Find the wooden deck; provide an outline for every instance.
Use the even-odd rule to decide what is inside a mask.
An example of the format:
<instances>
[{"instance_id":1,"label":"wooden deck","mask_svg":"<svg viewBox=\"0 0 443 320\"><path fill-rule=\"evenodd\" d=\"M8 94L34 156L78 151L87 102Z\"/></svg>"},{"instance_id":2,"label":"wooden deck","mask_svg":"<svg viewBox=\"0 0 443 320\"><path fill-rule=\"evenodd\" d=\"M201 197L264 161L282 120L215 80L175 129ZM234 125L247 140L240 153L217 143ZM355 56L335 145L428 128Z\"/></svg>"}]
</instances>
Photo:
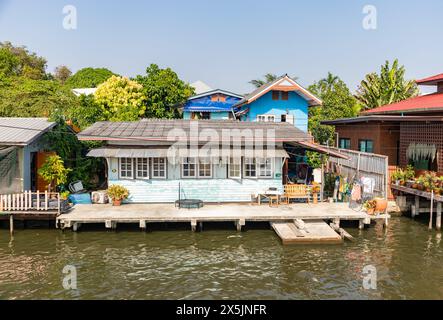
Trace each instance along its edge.
<instances>
[{"instance_id":1,"label":"wooden deck","mask_svg":"<svg viewBox=\"0 0 443 320\"><path fill-rule=\"evenodd\" d=\"M387 225L390 215L369 216L364 212L358 212L349 208L347 204L338 203L334 204L326 203L320 203L315 205L301 204L281 205L277 208L271 208L267 205L235 204L206 205L200 209L176 209L173 204L129 204L116 207L109 205L77 205L68 212L57 217L57 226L62 229L71 228L76 232L82 224L104 224L106 228L114 229L119 224L138 224L141 229L146 229L149 223L162 222L181 222L190 223L192 230L196 230L197 224L207 222L234 222L238 230L242 229L246 222L277 222L292 221L296 219L309 220L332 220L338 226L341 220L350 220L359 221L359 226L369 225L371 221L381 219Z\"/></svg>"},{"instance_id":2,"label":"wooden deck","mask_svg":"<svg viewBox=\"0 0 443 320\"><path fill-rule=\"evenodd\" d=\"M393 184L391 187L394 190L400 191L402 193L411 195L415 196L415 201L411 208L412 217L418 216L421 213L430 213L429 229L433 229L433 217L434 211L436 214L436 229L441 231L442 221L442 215L443 195L436 195L428 192ZM430 206L426 208L422 207L420 199L432 200ZM434 207L434 201L437 204Z\"/></svg>"}]
</instances>

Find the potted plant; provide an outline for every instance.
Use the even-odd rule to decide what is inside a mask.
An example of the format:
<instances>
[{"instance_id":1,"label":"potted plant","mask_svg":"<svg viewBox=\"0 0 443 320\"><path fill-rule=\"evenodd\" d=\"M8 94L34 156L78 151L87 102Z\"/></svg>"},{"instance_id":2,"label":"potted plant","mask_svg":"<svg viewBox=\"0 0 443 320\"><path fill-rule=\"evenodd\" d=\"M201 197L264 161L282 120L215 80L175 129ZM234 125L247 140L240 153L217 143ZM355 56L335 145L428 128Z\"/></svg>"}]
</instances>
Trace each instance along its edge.
<instances>
[{"instance_id":1,"label":"potted plant","mask_svg":"<svg viewBox=\"0 0 443 320\"><path fill-rule=\"evenodd\" d=\"M388 205L388 201L386 199L377 197L372 200L375 201L375 205L376 203L374 210L375 213L385 213L386 210Z\"/></svg>"},{"instance_id":2,"label":"potted plant","mask_svg":"<svg viewBox=\"0 0 443 320\"><path fill-rule=\"evenodd\" d=\"M397 185L403 185L405 180L404 179L404 173L402 169L398 169L392 174L391 179Z\"/></svg>"},{"instance_id":3,"label":"potted plant","mask_svg":"<svg viewBox=\"0 0 443 320\"><path fill-rule=\"evenodd\" d=\"M70 194L70 192L68 191L64 191L60 193L60 198L63 200L68 200L68 198Z\"/></svg>"},{"instance_id":4,"label":"potted plant","mask_svg":"<svg viewBox=\"0 0 443 320\"><path fill-rule=\"evenodd\" d=\"M363 206L365 210L366 210L369 215L373 215L375 211L376 205L377 205L376 200L369 200L365 202Z\"/></svg>"},{"instance_id":5,"label":"potted plant","mask_svg":"<svg viewBox=\"0 0 443 320\"><path fill-rule=\"evenodd\" d=\"M128 189L122 186L118 185L112 185L108 188L107 193L108 191L108 196L112 199L114 207L115 206L120 206L123 200L127 199L129 197L129 193Z\"/></svg>"}]
</instances>

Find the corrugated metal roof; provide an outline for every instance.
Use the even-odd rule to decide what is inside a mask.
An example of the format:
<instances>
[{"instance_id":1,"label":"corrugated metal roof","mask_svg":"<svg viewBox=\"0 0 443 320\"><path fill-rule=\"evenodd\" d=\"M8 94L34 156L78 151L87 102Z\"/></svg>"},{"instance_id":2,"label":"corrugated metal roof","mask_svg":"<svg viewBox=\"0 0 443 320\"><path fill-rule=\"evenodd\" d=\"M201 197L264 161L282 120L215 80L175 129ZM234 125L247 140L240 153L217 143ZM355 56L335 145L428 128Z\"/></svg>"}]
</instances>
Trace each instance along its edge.
<instances>
[{"instance_id":1,"label":"corrugated metal roof","mask_svg":"<svg viewBox=\"0 0 443 320\"><path fill-rule=\"evenodd\" d=\"M312 137L289 123L244 122L225 120L186 120L146 119L141 121L131 122L98 122L77 135L80 140L88 140L103 141L110 140L143 141L166 141L170 142L181 141L191 141L208 142L212 138L207 134L214 131L218 134L219 141L229 140L230 141L266 141L270 140L279 142L294 141L311 141ZM235 132L243 134L243 136L231 136ZM263 137L256 135L261 132L256 130L263 130ZM245 136L249 131L251 136Z\"/></svg>"},{"instance_id":2,"label":"corrugated metal roof","mask_svg":"<svg viewBox=\"0 0 443 320\"><path fill-rule=\"evenodd\" d=\"M54 122L49 122L47 118L0 118L0 145L27 145L32 142L42 134L46 132L57 124Z\"/></svg>"},{"instance_id":3,"label":"corrugated metal roof","mask_svg":"<svg viewBox=\"0 0 443 320\"><path fill-rule=\"evenodd\" d=\"M417 84L422 85L436 85L441 82L443 82L443 73L437 75L422 79L416 81Z\"/></svg>"}]
</instances>

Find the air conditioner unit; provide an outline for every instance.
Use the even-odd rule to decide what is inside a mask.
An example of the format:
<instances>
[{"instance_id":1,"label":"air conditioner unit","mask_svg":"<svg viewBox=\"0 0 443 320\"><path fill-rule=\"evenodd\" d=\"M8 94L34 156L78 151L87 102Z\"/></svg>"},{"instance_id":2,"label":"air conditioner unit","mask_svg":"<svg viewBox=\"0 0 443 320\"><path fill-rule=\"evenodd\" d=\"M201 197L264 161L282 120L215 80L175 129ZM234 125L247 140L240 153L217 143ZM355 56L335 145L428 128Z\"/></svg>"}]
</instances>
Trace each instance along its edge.
<instances>
[{"instance_id":1,"label":"air conditioner unit","mask_svg":"<svg viewBox=\"0 0 443 320\"><path fill-rule=\"evenodd\" d=\"M92 203L97 204L105 204L109 203L109 198L107 192L108 191L94 191L91 196L92 200Z\"/></svg>"}]
</instances>

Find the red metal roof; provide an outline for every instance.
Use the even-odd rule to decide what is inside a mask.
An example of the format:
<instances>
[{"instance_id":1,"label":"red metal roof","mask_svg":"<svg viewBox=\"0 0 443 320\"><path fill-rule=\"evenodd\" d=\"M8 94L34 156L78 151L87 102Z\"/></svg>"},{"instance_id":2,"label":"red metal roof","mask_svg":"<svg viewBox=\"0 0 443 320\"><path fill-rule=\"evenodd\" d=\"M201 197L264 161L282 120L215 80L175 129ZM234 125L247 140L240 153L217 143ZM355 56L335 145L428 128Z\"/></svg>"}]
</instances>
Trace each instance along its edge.
<instances>
[{"instance_id":1,"label":"red metal roof","mask_svg":"<svg viewBox=\"0 0 443 320\"><path fill-rule=\"evenodd\" d=\"M426 78L419 80L416 81L417 84L422 85L436 85L440 82L443 82L443 73L441 74L440 74Z\"/></svg>"},{"instance_id":2,"label":"red metal roof","mask_svg":"<svg viewBox=\"0 0 443 320\"><path fill-rule=\"evenodd\" d=\"M443 111L443 93L434 93L431 94L420 96L406 100L400 102L387 105L376 108L363 112L363 114L381 114L390 113L417 112L436 111L440 110Z\"/></svg>"}]
</instances>

